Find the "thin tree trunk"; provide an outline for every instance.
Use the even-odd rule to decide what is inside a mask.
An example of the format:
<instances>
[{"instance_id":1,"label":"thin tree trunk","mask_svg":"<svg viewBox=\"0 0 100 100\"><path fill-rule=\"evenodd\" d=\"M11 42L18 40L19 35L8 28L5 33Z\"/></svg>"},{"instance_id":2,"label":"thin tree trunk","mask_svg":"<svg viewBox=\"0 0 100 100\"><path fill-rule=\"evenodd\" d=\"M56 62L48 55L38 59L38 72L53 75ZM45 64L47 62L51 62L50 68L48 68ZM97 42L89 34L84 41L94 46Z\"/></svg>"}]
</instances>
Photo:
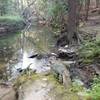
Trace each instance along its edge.
<instances>
[{"instance_id":1,"label":"thin tree trunk","mask_svg":"<svg viewBox=\"0 0 100 100\"><path fill-rule=\"evenodd\" d=\"M99 3L100 1L98 0L96 0L96 8L99 8Z\"/></svg>"},{"instance_id":2,"label":"thin tree trunk","mask_svg":"<svg viewBox=\"0 0 100 100\"><path fill-rule=\"evenodd\" d=\"M88 19L89 12L90 0L85 0L85 11L86 9L85 21L89 20Z\"/></svg>"},{"instance_id":3,"label":"thin tree trunk","mask_svg":"<svg viewBox=\"0 0 100 100\"><path fill-rule=\"evenodd\" d=\"M22 12L24 8L24 4L23 0L21 0L21 10Z\"/></svg>"}]
</instances>

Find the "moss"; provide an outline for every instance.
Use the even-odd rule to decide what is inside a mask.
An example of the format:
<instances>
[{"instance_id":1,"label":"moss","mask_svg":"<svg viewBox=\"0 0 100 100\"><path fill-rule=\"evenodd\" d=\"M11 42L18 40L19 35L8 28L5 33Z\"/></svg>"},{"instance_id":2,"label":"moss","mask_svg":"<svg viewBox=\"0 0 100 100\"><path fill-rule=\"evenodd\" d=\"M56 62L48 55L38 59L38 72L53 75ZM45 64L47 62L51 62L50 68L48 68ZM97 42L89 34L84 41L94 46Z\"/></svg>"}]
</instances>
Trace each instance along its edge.
<instances>
[{"instance_id":1,"label":"moss","mask_svg":"<svg viewBox=\"0 0 100 100\"><path fill-rule=\"evenodd\" d=\"M53 75L49 75L48 77L47 75L48 80L52 83L54 87L50 93L50 96L54 95L57 100L74 100L72 99L76 100L79 100L77 95L71 91L70 92L70 87L69 89L64 87L64 86L57 81L57 79L55 79Z\"/></svg>"},{"instance_id":2,"label":"moss","mask_svg":"<svg viewBox=\"0 0 100 100\"><path fill-rule=\"evenodd\" d=\"M42 80L43 78L47 78L49 84L50 83L52 86L52 88L50 92L49 93L50 98L51 97L55 97L55 100L79 100L78 97L74 92L70 91L71 90L64 87L64 86L57 81L57 78L56 80L52 74L51 76L51 74L47 76L46 74L46 76L42 74L33 74L35 73L31 74L30 76L26 74L24 74L18 78L15 82L16 89L17 88L21 86L21 85L25 84L25 86L27 86L32 82L36 80Z\"/></svg>"},{"instance_id":3,"label":"moss","mask_svg":"<svg viewBox=\"0 0 100 100\"><path fill-rule=\"evenodd\" d=\"M75 93L84 91L85 89L83 86L78 84L79 83L74 82L73 81L72 86L70 90Z\"/></svg>"},{"instance_id":4,"label":"moss","mask_svg":"<svg viewBox=\"0 0 100 100\"><path fill-rule=\"evenodd\" d=\"M33 81L39 78L39 75L38 75L34 73L30 75L30 76L26 74L24 74L18 77L14 82L14 86L18 88L22 85L27 82Z\"/></svg>"}]
</instances>

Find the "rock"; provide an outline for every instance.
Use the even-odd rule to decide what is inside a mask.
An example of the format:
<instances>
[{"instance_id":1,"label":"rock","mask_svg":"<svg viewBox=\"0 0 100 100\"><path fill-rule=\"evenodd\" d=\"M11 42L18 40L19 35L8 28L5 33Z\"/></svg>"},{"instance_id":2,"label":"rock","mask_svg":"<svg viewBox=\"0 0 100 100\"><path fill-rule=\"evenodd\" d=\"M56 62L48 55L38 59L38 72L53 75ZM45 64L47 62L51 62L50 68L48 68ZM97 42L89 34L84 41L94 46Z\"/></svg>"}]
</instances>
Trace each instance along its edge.
<instances>
[{"instance_id":1,"label":"rock","mask_svg":"<svg viewBox=\"0 0 100 100\"><path fill-rule=\"evenodd\" d=\"M62 82L65 87L69 87L71 84L70 74L68 70L65 65L58 61L54 61L54 63L52 63L51 68L52 73L54 74L59 81L60 82Z\"/></svg>"},{"instance_id":2,"label":"rock","mask_svg":"<svg viewBox=\"0 0 100 100\"><path fill-rule=\"evenodd\" d=\"M41 79L44 81L45 81L49 80L46 78Z\"/></svg>"},{"instance_id":3,"label":"rock","mask_svg":"<svg viewBox=\"0 0 100 100\"><path fill-rule=\"evenodd\" d=\"M76 63L76 61L62 61L63 64L69 67L74 66Z\"/></svg>"},{"instance_id":4,"label":"rock","mask_svg":"<svg viewBox=\"0 0 100 100\"><path fill-rule=\"evenodd\" d=\"M84 84L81 80L77 79L74 79L74 81L77 85L82 86L84 86Z\"/></svg>"},{"instance_id":5,"label":"rock","mask_svg":"<svg viewBox=\"0 0 100 100\"><path fill-rule=\"evenodd\" d=\"M6 47L2 48L5 50L8 48Z\"/></svg>"},{"instance_id":6,"label":"rock","mask_svg":"<svg viewBox=\"0 0 100 100\"><path fill-rule=\"evenodd\" d=\"M17 99L16 96L16 91L12 88L14 87L7 87L0 85L0 100L16 100Z\"/></svg>"},{"instance_id":7,"label":"rock","mask_svg":"<svg viewBox=\"0 0 100 100\"><path fill-rule=\"evenodd\" d=\"M55 53L51 53L51 56L57 56L57 54Z\"/></svg>"},{"instance_id":8,"label":"rock","mask_svg":"<svg viewBox=\"0 0 100 100\"><path fill-rule=\"evenodd\" d=\"M68 48L68 45L65 45L65 48Z\"/></svg>"}]
</instances>

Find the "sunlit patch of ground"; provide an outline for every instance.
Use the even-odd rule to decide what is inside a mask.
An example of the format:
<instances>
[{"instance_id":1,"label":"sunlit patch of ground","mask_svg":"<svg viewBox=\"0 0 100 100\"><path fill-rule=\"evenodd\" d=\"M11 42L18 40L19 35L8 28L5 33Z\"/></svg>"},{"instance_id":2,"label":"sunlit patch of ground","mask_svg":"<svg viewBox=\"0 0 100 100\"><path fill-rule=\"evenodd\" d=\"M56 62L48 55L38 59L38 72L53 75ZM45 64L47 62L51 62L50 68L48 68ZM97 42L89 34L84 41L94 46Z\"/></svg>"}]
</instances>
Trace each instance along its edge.
<instances>
[{"instance_id":1,"label":"sunlit patch of ground","mask_svg":"<svg viewBox=\"0 0 100 100\"><path fill-rule=\"evenodd\" d=\"M20 92L20 95L19 100L79 100L78 96L74 93L71 92L70 89L64 88L65 87L58 82L57 81L52 75L45 76L43 75L35 75L35 78L33 74L32 79L30 76L29 80L31 81L27 81L24 85L22 85L19 94Z\"/></svg>"}]
</instances>

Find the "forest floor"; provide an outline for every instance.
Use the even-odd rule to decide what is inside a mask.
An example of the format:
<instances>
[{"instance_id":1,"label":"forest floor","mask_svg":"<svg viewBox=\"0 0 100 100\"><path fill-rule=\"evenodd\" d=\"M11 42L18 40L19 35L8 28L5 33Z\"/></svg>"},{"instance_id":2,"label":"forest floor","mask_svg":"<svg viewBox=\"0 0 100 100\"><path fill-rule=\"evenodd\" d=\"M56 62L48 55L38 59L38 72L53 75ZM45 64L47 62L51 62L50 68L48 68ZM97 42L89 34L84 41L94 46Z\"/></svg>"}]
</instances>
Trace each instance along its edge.
<instances>
[{"instance_id":1,"label":"forest floor","mask_svg":"<svg viewBox=\"0 0 100 100\"><path fill-rule=\"evenodd\" d=\"M91 16L89 17L87 23L86 21L82 27L80 27L80 30L82 31L82 35L81 33L83 40L86 38L87 42L86 43L88 43L90 41L96 40L100 40L100 16L98 15L94 16ZM88 85L89 84L91 84L91 79L93 82L94 75L100 75L100 70L99 57L97 62L92 62L88 64L87 63L79 66L81 67L77 69L76 72L80 74L79 75L82 79L84 82L85 83ZM93 58L94 60L96 59L94 58ZM88 48L87 49L88 51Z\"/></svg>"},{"instance_id":2,"label":"forest floor","mask_svg":"<svg viewBox=\"0 0 100 100\"><path fill-rule=\"evenodd\" d=\"M89 17L88 21L86 22L85 23L80 29L81 30L84 32L88 33L89 34L93 34L98 36L99 35L100 37L100 15L95 16Z\"/></svg>"}]
</instances>

